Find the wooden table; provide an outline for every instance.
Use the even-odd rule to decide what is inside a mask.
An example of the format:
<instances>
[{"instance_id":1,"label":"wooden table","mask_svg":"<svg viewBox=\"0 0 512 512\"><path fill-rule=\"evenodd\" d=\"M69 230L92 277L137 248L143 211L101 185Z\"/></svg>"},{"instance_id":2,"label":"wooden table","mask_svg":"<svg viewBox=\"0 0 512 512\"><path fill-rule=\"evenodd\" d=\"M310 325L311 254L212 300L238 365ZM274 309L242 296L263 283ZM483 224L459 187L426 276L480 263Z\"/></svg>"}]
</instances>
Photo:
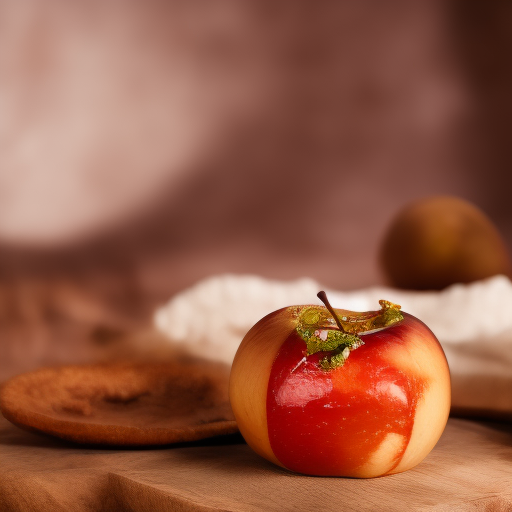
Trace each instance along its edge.
<instances>
[{"instance_id":1,"label":"wooden table","mask_svg":"<svg viewBox=\"0 0 512 512\"><path fill-rule=\"evenodd\" d=\"M273 466L252 452L239 437L157 449L102 449L84 447L20 430L0 416L0 512L46 511L61 512L87 511L91 512L130 511L281 511L291 510L348 511L459 511L512 512L512 424L451 418L441 439L429 456L417 467L404 473L371 480L308 477L295 475ZM95 361L112 358L116 360L123 354L145 354L151 350L160 354L162 340L128 334L145 325L156 301L133 293L120 294L130 298L129 307L94 288L96 281L91 281L90 290L67 281L32 282L1 288L0 300L11 306L0 324L0 382L13 375L47 365ZM123 287L131 281L122 279Z\"/></svg>"},{"instance_id":2,"label":"wooden table","mask_svg":"<svg viewBox=\"0 0 512 512\"><path fill-rule=\"evenodd\" d=\"M157 511L282 511L286 510L359 511L487 511L511 512L512 508L512 425L451 418L437 446L419 466L405 473L369 480L308 477L293 474L273 466L258 456L235 435L221 440L165 448L137 450L117 450L82 447L23 431L0 418L0 508L3 512L20 511Z\"/></svg>"}]
</instances>

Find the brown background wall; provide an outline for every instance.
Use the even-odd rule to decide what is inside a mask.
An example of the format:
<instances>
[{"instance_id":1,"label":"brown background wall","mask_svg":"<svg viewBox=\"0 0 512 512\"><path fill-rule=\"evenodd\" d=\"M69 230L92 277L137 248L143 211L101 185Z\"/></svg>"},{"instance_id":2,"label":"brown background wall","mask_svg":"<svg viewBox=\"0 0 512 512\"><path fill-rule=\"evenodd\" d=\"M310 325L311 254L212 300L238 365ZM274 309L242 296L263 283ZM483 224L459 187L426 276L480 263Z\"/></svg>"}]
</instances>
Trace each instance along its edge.
<instances>
[{"instance_id":1,"label":"brown background wall","mask_svg":"<svg viewBox=\"0 0 512 512\"><path fill-rule=\"evenodd\" d=\"M0 2L0 263L3 317L24 326L78 322L110 325L146 322L155 306L202 277L223 272L254 273L283 280L309 275L334 288L349 289L383 282L376 254L384 231L394 214L409 201L431 194L454 194L475 202L496 222L512 250L511 167L511 95L512 8L509 2L432 1L348 2L269 1L169 2L4 2ZM48 334L43 343L38 327L31 335L41 355L56 336Z\"/></svg>"}]
</instances>

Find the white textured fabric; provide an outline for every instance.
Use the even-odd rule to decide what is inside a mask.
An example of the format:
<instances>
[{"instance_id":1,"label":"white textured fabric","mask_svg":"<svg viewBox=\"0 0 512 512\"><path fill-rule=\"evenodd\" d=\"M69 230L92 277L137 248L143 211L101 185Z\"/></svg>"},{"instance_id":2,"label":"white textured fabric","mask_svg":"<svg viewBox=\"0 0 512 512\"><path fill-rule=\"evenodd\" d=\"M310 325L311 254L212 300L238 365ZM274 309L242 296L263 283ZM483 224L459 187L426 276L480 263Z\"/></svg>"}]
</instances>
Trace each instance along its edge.
<instances>
[{"instance_id":1,"label":"white textured fabric","mask_svg":"<svg viewBox=\"0 0 512 512\"><path fill-rule=\"evenodd\" d=\"M400 304L403 310L423 320L438 337L445 351L451 369L453 390L452 402L459 408L490 410L512 413L512 283L505 276L497 276L486 280L466 285L458 284L439 292L414 292L382 287L346 292L326 290L333 307L357 311L379 310L378 299L385 299ZM230 364L245 333L263 316L282 307L299 304L319 304L316 294L322 289L321 285L310 279L285 282L273 281L254 276L223 275L209 278L175 296L164 306L157 310L154 317L156 326L174 342L183 344L191 353Z\"/></svg>"}]
</instances>

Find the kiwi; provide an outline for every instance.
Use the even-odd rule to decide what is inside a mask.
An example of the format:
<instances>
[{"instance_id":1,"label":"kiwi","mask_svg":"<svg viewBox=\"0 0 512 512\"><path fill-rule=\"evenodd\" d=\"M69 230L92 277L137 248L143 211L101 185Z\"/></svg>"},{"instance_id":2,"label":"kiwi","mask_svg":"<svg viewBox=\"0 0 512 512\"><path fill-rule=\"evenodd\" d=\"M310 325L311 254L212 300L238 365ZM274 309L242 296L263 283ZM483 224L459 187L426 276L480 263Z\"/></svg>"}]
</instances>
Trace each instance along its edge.
<instances>
[{"instance_id":1,"label":"kiwi","mask_svg":"<svg viewBox=\"0 0 512 512\"><path fill-rule=\"evenodd\" d=\"M436 196L414 202L403 209L392 222L383 240L381 248L381 265L390 284L399 288L421 290L439 290L455 283L467 283L490 277L498 274L511 275L511 261L500 233L490 220L480 209L468 202L459 198L447 196Z\"/></svg>"}]
</instances>

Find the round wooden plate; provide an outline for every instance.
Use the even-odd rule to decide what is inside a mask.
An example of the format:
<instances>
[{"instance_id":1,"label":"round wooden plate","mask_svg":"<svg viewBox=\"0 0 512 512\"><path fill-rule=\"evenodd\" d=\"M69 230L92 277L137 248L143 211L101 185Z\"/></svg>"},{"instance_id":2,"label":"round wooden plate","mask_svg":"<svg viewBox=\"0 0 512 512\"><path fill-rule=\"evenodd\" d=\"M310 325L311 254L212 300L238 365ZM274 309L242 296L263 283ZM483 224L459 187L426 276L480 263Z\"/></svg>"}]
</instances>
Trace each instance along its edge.
<instances>
[{"instance_id":1,"label":"round wooden plate","mask_svg":"<svg viewBox=\"0 0 512 512\"><path fill-rule=\"evenodd\" d=\"M159 363L128 363L73 366L42 369L14 377L4 384L0 393L0 408L4 416L19 427L52 435L64 439L81 443L120 446L139 446L158 445L198 440L214 436L239 432L229 404L228 393L229 369L224 365L201 362L185 362Z\"/></svg>"}]
</instances>

